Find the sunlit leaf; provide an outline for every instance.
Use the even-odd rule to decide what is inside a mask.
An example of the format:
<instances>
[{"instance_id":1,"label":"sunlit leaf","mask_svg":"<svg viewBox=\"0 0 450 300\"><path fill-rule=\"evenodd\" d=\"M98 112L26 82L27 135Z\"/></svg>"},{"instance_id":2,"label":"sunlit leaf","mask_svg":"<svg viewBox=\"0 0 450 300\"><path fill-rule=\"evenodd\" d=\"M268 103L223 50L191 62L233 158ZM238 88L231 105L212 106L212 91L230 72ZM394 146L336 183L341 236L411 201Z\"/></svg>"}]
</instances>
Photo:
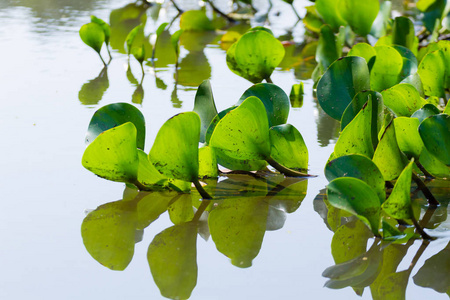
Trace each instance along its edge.
<instances>
[{"instance_id":1,"label":"sunlit leaf","mask_svg":"<svg viewBox=\"0 0 450 300\"><path fill-rule=\"evenodd\" d=\"M320 17L316 8L316 4L311 6L307 6L305 7L306 11L306 15L303 19L303 23L307 29L311 30L311 31L319 33L320 31L321 26L324 24Z\"/></svg>"},{"instance_id":2,"label":"sunlit leaf","mask_svg":"<svg viewBox=\"0 0 450 300\"><path fill-rule=\"evenodd\" d=\"M349 177L341 177L330 182L327 187L327 192L328 200L333 206L347 211L355 215L367 225L376 236L378 232L380 220L380 201L376 192L366 183L360 179Z\"/></svg>"},{"instance_id":3,"label":"sunlit leaf","mask_svg":"<svg viewBox=\"0 0 450 300\"><path fill-rule=\"evenodd\" d=\"M150 160L161 173L169 177L186 181L197 181L198 173L198 149L200 130L200 117L194 112L185 112L176 115L164 123L157 135L149 155Z\"/></svg>"},{"instance_id":4,"label":"sunlit leaf","mask_svg":"<svg viewBox=\"0 0 450 300\"><path fill-rule=\"evenodd\" d=\"M260 83L254 85L245 91L237 103L238 106L248 98L248 97L253 96L259 98L264 105L267 115L269 123L269 127L284 124L287 122L288 117L290 108L289 99L285 92L281 88L274 84L266 83Z\"/></svg>"},{"instance_id":5,"label":"sunlit leaf","mask_svg":"<svg viewBox=\"0 0 450 300\"><path fill-rule=\"evenodd\" d=\"M442 162L448 166L450 166L450 116L446 114L439 114L427 118L420 124L419 128L419 132L424 144L428 151Z\"/></svg>"},{"instance_id":6,"label":"sunlit leaf","mask_svg":"<svg viewBox=\"0 0 450 300\"><path fill-rule=\"evenodd\" d=\"M385 182L381 173L375 164L367 157L360 155L347 155L332 160L328 162L325 168L325 175L328 181L331 181L340 177L352 177L360 179L367 183L377 194L381 203L383 203L386 197L385 190Z\"/></svg>"},{"instance_id":7,"label":"sunlit leaf","mask_svg":"<svg viewBox=\"0 0 450 300\"><path fill-rule=\"evenodd\" d=\"M219 149L232 158L243 160L264 160L270 156L270 145L268 121L264 105L258 98L251 96L245 100L242 104L235 109L231 111L219 121L215 128L212 136L210 142L211 147Z\"/></svg>"},{"instance_id":8,"label":"sunlit leaf","mask_svg":"<svg viewBox=\"0 0 450 300\"><path fill-rule=\"evenodd\" d=\"M423 98L421 98L419 93L414 86L406 83L402 83L394 86L386 90L381 93L383 97L384 104L390 109L398 116L404 116L409 117L417 110L427 103Z\"/></svg>"},{"instance_id":9,"label":"sunlit leaf","mask_svg":"<svg viewBox=\"0 0 450 300\"><path fill-rule=\"evenodd\" d=\"M403 46L413 51L413 52L418 50L414 49L416 36L415 35L414 25L410 19L406 17L396 17L394 21L392 32L392 44Z\"/></svg>"},{"instance_id":10,"label":"sunlit leaf","mask_svg":"<svg viewBox=\"0 0 450 300\"><path fill-rule=\"evenodd\" d=\"M376 52L374 48L370 45L366 43L358 43L351 48L347 55L348 56L357 56L361 57L365 59L368 64L372 58L376 56Z\"/></svg>"},{"instance_id":11,"label":"sunlit leaf","mask_svg":"<svg viewBox=\"0 0 450 300\"><path fill-rule=\"evenodd\" d=\"M445 84L446 64L445 59L446 59L442 50L438 50L427 54L420 63L418 72L422 80L423 84L424 91L427 96L432 96L445 97Z\"/></svg>"},{"instance_id":12,"label":"sunlit leaf","mask_svg":"<svg viewBox=\"0 0 450 300\"><path fill-rule=\"evenodd\" d=\"M197 235L197 227L196 223L187 223L170 227L155 236L148 249L147 257L153 278L161 293L165 297L172 299L188 299L196 285L198 269L197 266L197 251L196 247Z\"/></svg>"},{"instance_id":13,"label":"sunlit leaf","mask_svg":"<svg viewBox=\"0 0 450 300\"><path fill-rule=\"evenodd\" d=\"M100 53L102 46L105 41L105 34L102 27L99 24L95 23L89 23L82 26L79 31L79 34L83 42L93 49L98 53Z\"/></svg>"},{"instance_id":14,"label":"sunlit leaf","mask_svg":"<svg viewBox=\"0 0 450 300\"><path fill-rule=\"evenodd\" d=\"M143 28L142 24L141 24L132 29L128 34L125 41L126 42L127 50L127 54L130 55L138 32L143 30Z\"/></svg>"},{"instance_id":15,"label":"sunlit leaf","mask_svg":"<svg viewBox=\"0 0 450 300\"><path fill-rule=\"evenodd\" d=\"M340 15L351 27L354 32L362 36L366 36L371 31L372 24L377 16L380 6L378 0L368 0L364 1L356 0L339 0L337 6L336 12L338 9Z\"/></svg>"},{"instance_id":16,"label":"sunlit leaf","mask_svg":"<svg viewBox=\"0 0 450 300\"><path fill-rule=\"evenodd\" d=\"M418 119L416 118L399 117L394 119L394 123L397 141L399 147L402 152L406 154L409 158L413 157L417 160L420 156L422 152L424 145L418 131L418 128L420 123Z\"/></svg>"},{"instance_id":17,"label":"sunlit leaf","mask_svg":"<svg viewBox=\"0 0 450 300\"><path fill-rule=\"evenodd\" d=\"M271 157L284 166L295 169L308 169L308 150L301 134L295 127L289 124L285 124L272 127L269 132L271 145Z\"/></svg>"},{"instance_id":18,"label":"sunlit leaf","mask_svg":"<svg viewBox=\"0 0 450 300\"><path fill-rule=\"evenodd\" d=\"M400 175L388 199L383 203L382 208L386 213L393 217L397 219L408 220L414 218L410 195L411 191L410 190L411 186L412 174L413 161L411 161L405 168Z\"/></svg>"},{"instance_id":19,"label":"sunlit leaf","mask_svg":"<svg viewBox=\"0 0 450 300\"><path fill-rule=\"evenodd\" d=\"M135 126L137 130L137 147L140 149L144 149L145 139L145 120L143 114L135 106L125 103L112 103L104 106L96 111L90 121L86 138L86 143L91 143L98 135L107 130L131 121Z\"/></svg>"},{"instance_id":20,"label":"sunlit leaf","mask_svg":"<svg viewBox=\"0 0 450 300\"><path fill-rule=\"evenodd\" d=\"M335 156L338 157L350 154L360 154L372 158L374 151L372 139L372 113L373 101L369 100L365 106L359 112L356 116L345 128L342 132L335 146L334 151Z\"/></svg>"},{"instance_id":21,"label":"sunlit leaf","mask_svg":"<svg viewBox=\"0 0 450 300\"><path fill-rule=\"evenodd\" d=\"M233 265L242 268L246 268L252 266L252 261L259 253L265 232L268 214L268 204L264 197L253 197L235 198L228 198L210 213L208 220L211 236L219 252L230 258Z\"/></svg>"},{"instance_id":22,"label":"sunlit leaf","mask_svg":"<svg viewBox=\"0 0 450 300\"><path fill-rule=\"evenodd\" d=\"M366 61L360 57L345 57L334 62L320 79L317 86L317 96L319 103L325 112L333 118L339 120L340 120L344 111L355 95L360 91L370 89L369 76L369 72Z\"/></svg>"},{"instance_id":23,"label":"sunlit leaf","mask_svg":"<svg viewBox=\"0 0 450 300\"><path fill-rule=\"evenodd\" d=\"M83 221L81 228L81 232L84 244L87 250L93 258L106 267L112 270L124 270L132 260L134 253L135 235L137 223L136 203L129 201L117 201L102 205L87 215Z\"/></svg>"},{"instance_id":24,"label":"sunlit leaf","mask_svg":"<svg viewBox=\"0 0 450 300\"><path fill-rule=\"evenodd\" d=\"M198 88L195 98L194 106L193 111L197 113L201 120L201 125L200 142L205 142L206 131L212 120L217 114L217 110L215 104L210 82L209 80L205 80Z\"/></svg>"},{"instance_id":25,"label":"sunlit leaf","mask_svg":"<svg viewBox=\"0 0 450 300\"><path fill-rule=\"evenodd\" d=\"M214 178L218 177L218 172L217 161L216 156L213 149L208 146L206 146L199 149L199 177L202 178Z\"/></svg>"},{"instance_id":26,"label":"sunlit leaf","mask_svg":"<svg viewBox=\"0 0 450 300\"><path fill-rule=\"evenodd\" d=\"M110 38L111 34L111 30L109 24L108 24L104 21L101 19L97 18L97 17L92 15L91 18L91 22L95 23L101 26L104 32L105 38L105 44L108 45L109 43Z\"/></svg>"},{"instance_id":27,"label":"sunlit leaf","mask_svg":"<svg viewBox=\"0 0 450 300\"><path fill-rule=\"evenodd\" d=\"M339 1L331 0L316 0L316 8L321 17L324 19L325 23L330 25L336 32L341 25L346 25L346 21L342 18L340 11Z\"/></svg>"},{"instance_id":28,"label":"sunlit leaf","mask_svg":"<svg viewBox=\"0 0 450 300\"><path fill-rule=\"evenodd\" d=\"M407 163L407 158L401 151L397 143L396 135L395 130L395 126L391 122L385 130L381 138L377 148L373 156L373 161L377 166L383 175L385 181L393 180L397 178L403 170Z\"/></svg>"},{"instance_id":29,"label":"sunlit leaf","mask_svg":"<svg viewBox=\"0 0 450 300\"><path fill-rule=\"evenodd\" d=\"M123 182L133 183L137 180L139 160L136 144L136 128L130 121L124 124L106 131L99 135L86 149L82 158L82 165L96 175L109 180Z\"/></svg>"},{"instance_id":30,"label":"sunlit leaf","mask_svg":"<svg viewBox=\"0 0 450 300\"><path fill-rule=\"evenodd\" d=\"M377 46L374 48L376 51L376 59L370 73L370 85L371 89L380 92L393 86L401 81L400 73L401 74L403 66L403 59L399 52L393 47L387 46Z\"/></svg>"}]
</instances>

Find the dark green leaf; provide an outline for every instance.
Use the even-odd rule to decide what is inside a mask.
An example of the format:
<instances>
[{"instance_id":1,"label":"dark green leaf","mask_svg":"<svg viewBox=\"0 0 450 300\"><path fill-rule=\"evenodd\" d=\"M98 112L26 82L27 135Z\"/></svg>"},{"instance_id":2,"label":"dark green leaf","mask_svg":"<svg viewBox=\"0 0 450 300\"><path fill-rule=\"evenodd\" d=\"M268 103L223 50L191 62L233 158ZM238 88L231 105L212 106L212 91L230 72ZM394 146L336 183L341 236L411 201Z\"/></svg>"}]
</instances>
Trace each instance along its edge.
<instances>
[{"instance_id":1,"label":"dark green leaf","mask_svg":"<svg viewBox=\"0 0 450 300\"><path fill-rule=\"evenodd\" d=\"M420 156L422 152L424 145L418 131L418 128L420 123L418 119L415 118L399 117L394 119L394 123L397 141L399 147L402 152L406 154L409 158L413 157L417 160Z\"/></svg>"},{"instance_id":2,"label":"dark green leaf","mask_svg":"<svg viewBox=\"0 0 450 300\"><path fill-rule=\"evenodd\" d=\"M420 124L419 128L419 132L424 144L428 151L446 165L450 167L450 116L446 114L439 114L427 118Z\"/></svg>"},{"instance_id":3,"label":"dark green leaf","mask_svg":"<svg viewBox=\"0 0 450 300\"><path fill-rule=\"evenodd\" d=\"M402 46L407 48L414 52L418 49L414 49L416 36L415 35L414 25L410 19L406 17L397 17L394 21L392 32L392 44Z\"/></svg>"},{"instance_id":4,"label":"dark green leaf","mask_svg":"<svg viewBox=\"0 0 450 300\"><path fill-rule=\"evenodd\" d=\"M213 118L217 115L217 111L214 100L210 82L209 80L205 80L198 88L195 98L194 106L193 111L197 113L200 117L201 121L201 125L200 142L204 143L205 141L206 130L207 130Z\"/></svg>"}]
</instances>

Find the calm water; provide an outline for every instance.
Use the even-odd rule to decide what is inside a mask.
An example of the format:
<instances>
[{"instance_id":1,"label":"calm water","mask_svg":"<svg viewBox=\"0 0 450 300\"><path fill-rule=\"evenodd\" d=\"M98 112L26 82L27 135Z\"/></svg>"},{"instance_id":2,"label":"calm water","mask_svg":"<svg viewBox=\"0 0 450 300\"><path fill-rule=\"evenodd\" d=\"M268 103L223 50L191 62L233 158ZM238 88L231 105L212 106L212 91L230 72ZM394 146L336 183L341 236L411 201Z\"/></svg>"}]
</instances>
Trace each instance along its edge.
<instances>
[{"instance_id":1,"label":"calm water","mask_svg":"<svg viewBox=\"0 0 450 300\"><path fill-rule=\"evenodd\" d=\"M81 157L85 148L84 137L90 118L97 108L109 103L131 101L136 88L126 77L127 60L124 55L114 52L114 59L100 83L107 87L104 94L87 100L79 95L83 85L98 77L103 67L96 54L82 43L78 35L79 26L89 21L92 14L108 21L111 10L123 7L130 1L118 0L0 0L0 36L1 46L0 97L2 104L0 111L1 161L2 208L0 212L0 232L3 240L0 249L0 299L162 299L151 276L146 258L147 247L155 235L172 224L166 214L146 229L143 241L136 245L134 259L124 272L115 272L102 267L87 252L81 239L80 228L86 209L94 209L101 204L121 199L124 188L122 184L104 181L81 167ZM217 251L212 241L198 240L198 283L190 299L358 299L352 289L333 290L322 287L326 280L321 275L324 269L334 264L330 249L332 234L314 208L313 200L326 183L323 173L324 164L334 147L336 124L321 113L312 97L312 82L305 81L306 93L303 107L291 110L289 121L302 133L310 153L310 173L320 176L309 181L306 197L297 211L289 215L282 229L266 232L262 247L251 268L241 269L232 265L227 258ZM157 71L158 78L164 82L165 89L158 88L150 67L145 67L146 75L143 82L144 97L138 106L145 115L147 123L147 152L159 128L168 118L179 112L192 110L195 87L178 85L175 94L173 65ZM194 58L209 66L211 82L218 110L224 109L235 103L251 83L233 74L226 66L224 51L216 44L212 44ZM283 34L297 22L289 7L282 2L273 0L275 7L269 17L276 35ZM408 299L448 299L445 295L415 285L411 278L406 294ZM298 83L293 70L276 71L271 79L288 93L293 83ZM440 231L443 238L432 243L420 259L412 275L422 266L425 260L444 248L449 238L448 232ZM161 21L170 20L176 13L172 7L162 8L158 21L152 20L150 10L145 32L152 33ZM409 250L399 269L406 269L421 244L418 240ZM141 77L139 66L133 62L132 70L136 79ZM296 28L294 37L299 43L302 39L302 28ZM196 8L196 1L186 1L185 8ZM182 48L182 59L192 53ZM361 299L372 299L367 289ZM303 13L300 1L298 10ZM443 227L450 228L448 221Z\"/></svg>"}]
</instances>

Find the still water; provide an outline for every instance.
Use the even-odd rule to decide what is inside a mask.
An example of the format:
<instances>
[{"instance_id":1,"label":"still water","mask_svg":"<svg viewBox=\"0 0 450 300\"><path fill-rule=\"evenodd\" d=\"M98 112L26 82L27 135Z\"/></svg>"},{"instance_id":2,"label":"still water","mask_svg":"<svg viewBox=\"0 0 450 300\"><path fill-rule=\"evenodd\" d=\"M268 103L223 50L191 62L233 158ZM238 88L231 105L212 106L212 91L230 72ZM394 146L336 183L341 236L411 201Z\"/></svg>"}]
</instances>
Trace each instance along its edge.
<instances>
[{"instance_id":1,"label":"still water","mask_svg":"<svg viewBox=\"0 0 450 300\"><path fill-rule=\"evenodd\" d=\"M86 212L105 203L122 199L124 185L102 180L81 167L81 157L85 148L84 137L91 115L101 106L116 102L134 103L145 114L147 125L147 152L161 124L176 113L192 110L196 87L204 79L210 78L218 111L233 105L251 84L231 72L226 66L225 53L213 36L207 39L208 45L199 52L182 46L180 67L187 75L175 86L173 64L163 65L156 69L144 65L146 74L140 87L140 66L133 61L127 74L127 56L114 51L108 71L102 71L102 64L94 52L81 42L78 33L80 26L90 21L90 14L108 21L112 11L132 2L124 0L0 0L0 36L1 46L0 97L3 106L0 111L1 161L2 208L0 212L0 232L3 240L0 249L0 299L163 299L151 276L146 257L148 246L155 235L171 225L168 215L164 214L146 230L142 241L136 244L133 260L124 272L114 272L98 264L85 249L79 230ZM198 281L190 299L360 299L351 288L334 290L323 287L326 280L321 274L328 267L334 265L330 247L333 232L328 229L318 211L321 203L316 197L327 183L323 175L323 167L334 146L337 135L337 124L322 113L312 95L312 82L306 79L304 106L292 109L288 121L302 133L310 154L310 173L319 175L307 182L307 195L296 212L288 215L283 227L265 233L261 249L250 268L243 269L233 266L228 258L218 252L212 240L197 239ZM295 16L285 2L273 0L274 7L267 18L277 36L296 26L293 35L296 42L301 42L303 30L296 22ZM448 242L450 225L447 220L435 234L442 237L429 245L412 272L413 276L427 259L445 248ZM146 33L154 32L161 22L173 20L177 13L170 4L158 10L149 10ZM446 295L416 285L410 278L405 299L448 299ZM288 94L302 69L277 70L271 77ZM416 241L409 249L397 270L406 270L422 242ZM183 1L184 9L197 8L197 1ZM307 2L295 1L300 14L304 14L303 5ZM367 288L361 299L372 299ZM252 25L263 25L257 19Z\"/></svg>"}]
</instances>

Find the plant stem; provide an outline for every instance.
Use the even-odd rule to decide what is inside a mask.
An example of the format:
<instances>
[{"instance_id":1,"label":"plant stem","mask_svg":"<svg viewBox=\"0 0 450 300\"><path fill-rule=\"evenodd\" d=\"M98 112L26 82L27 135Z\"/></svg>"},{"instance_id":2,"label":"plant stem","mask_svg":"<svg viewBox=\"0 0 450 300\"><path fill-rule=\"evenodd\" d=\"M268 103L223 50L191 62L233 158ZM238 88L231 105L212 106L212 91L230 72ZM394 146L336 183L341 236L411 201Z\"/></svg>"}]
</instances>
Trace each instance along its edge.
<instances>
[{"instance_id":1,"label":"plant stem","mask_svg":"<svg viewBox=\"0 0 450 300\"><path fill-rule=\"evenodd\" d=\"M111 62L112 58L112 56L108 45L106 45L107 53L108 51L109 59L108 64Z\"/></svg>"},{"instance_id":2,"label":"plant stem","mask_svg":"<svg viewBox=\"0 0 450 300\"><path fill-rule=\"evenodd\" d=\"M435 238L430 237L423 229L418 223L414 216L413 218L412 216L412 221L418 233L421 235L424 240L432 240Z\"/></svg>"},{"instance_id":3,"label":"plant stem","mask_svg":"<svg viewBox=\"0 0 450 300\"><path fill-rule=\"evenodd\" d=\"M419 177L413 172L412 174L412 178L414 181L418 186L427 199L429 204L430 205L434 207L438 206L440 204L436 199L431 192Z\"/></svg>"},{"instance_id":4,"label":"plant stem","mask_svg":"<svg viewBox=\"0 0 450 300\"><path fill-rule=\"evenodd\" d=\"M107 67L107 64L106 63L99 52L98 53L98 54L105 67Z\"/></svg>"},{"instance_id":5,"label":"plant stem","mask_svg":"<svg viewBox=\"0 0 450 300\"><path fill-rule=\"evenodd\" d=\"M273 85L273 82L271 78L269 77L271 76L268 77L265 79L267 83L272 83Z\"/></svg>"},{"instance_id":6,"label":"plant stem","mask_svg":"<svg viewBox=\"0 0 450 300\"><path fill-rule=\"evenodd\" d=\"M174 0L171 0L171 1L174 6L178 11L178 12L183 13L183 10L179 8L177 4L176 4Z\"/></svg>"},{"instance_id":7,"label":"plant stem","mask_svg":"<svg viewBox=\"0 0 450 300\"><path fill-rule=\"evenodd\" d=\"M427 179L431 179L436 178L433 175L428 172L418 160L413 161L420 170L426 177Z\"/></svg>"},{"instance_id":8,"label":"plant stem","mask_svg":"<svg viewBox=\"0 0 450 300\"><path fill-rule=\"evenodd\" d=\"M204 200L205 199L212 199L212 197L205 191L207 190L204 190L202 186L198 180L197 180L193 181L193 182L196 188Z\"/></svg>"},{"instance_id":9,"label":"plant stem","mask_svg":"<svg viewBox=\"0 0 450 300\"><path fill-rule=\"evenodd\" d=\"M278 163L271 157L265 160L273 167L280 172L288 176L295 177L316 177L316 175L312 175L305 173L299 172L285 167Z\"/></svg>"},{"instance_id":10,"label":"plant stem","mask_svg":"<svg viewBox=\"0 0 450 300\"><path fill-rule=\"evenodd\" d=\"M146 187L140 182L136 179L133 183L140 191L147 191L150 190Z\"/></svg>"},{"instance_id":11,"label":"plant stem","mask_svg":"<svg viewBox=\"0 0 450 300\"><path fill-rule=\"evenodd\" d=\"M299 20L301 20L301 18L298 13L293 4L294 3L290 4L292 8L292 9Z\"/></svg>"}]
</instances>

